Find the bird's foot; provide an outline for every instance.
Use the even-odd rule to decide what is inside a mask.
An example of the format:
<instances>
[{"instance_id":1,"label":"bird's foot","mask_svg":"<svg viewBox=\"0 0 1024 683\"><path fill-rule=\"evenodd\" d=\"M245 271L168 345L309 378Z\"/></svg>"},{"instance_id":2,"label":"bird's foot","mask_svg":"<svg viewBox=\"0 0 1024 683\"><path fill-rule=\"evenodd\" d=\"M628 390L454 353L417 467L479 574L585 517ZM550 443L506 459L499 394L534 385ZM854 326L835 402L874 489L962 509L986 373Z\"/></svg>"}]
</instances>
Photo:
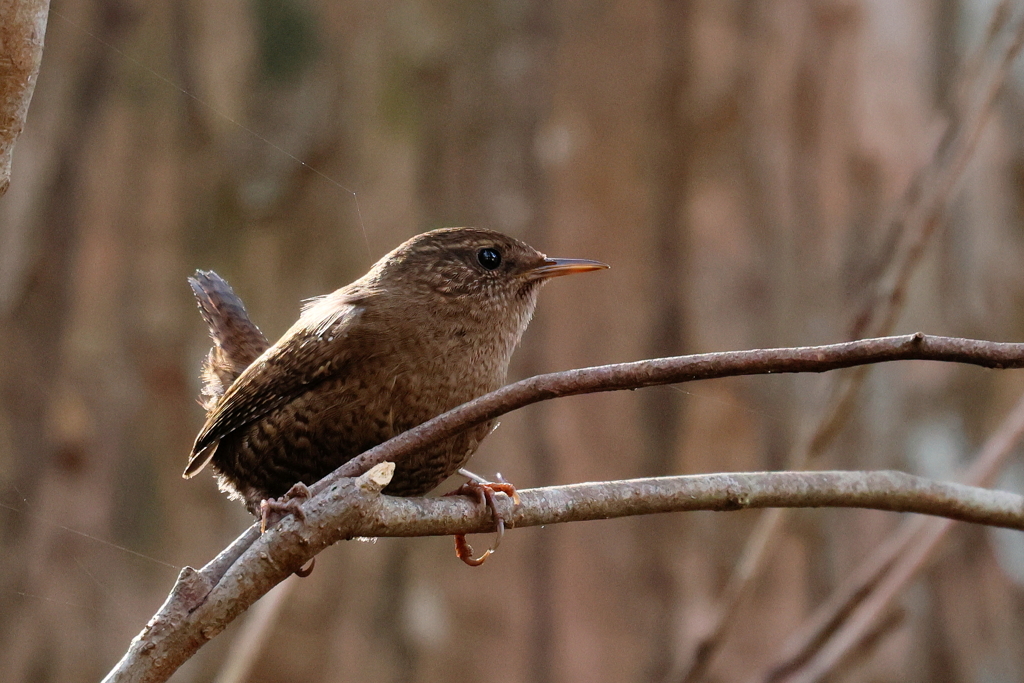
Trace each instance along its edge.
<instances>
[{"instance_id":1,"label":"bird's foot","mask_svg":"<svg viewBox=\"0 0 1024 683\"><path fill-rule=\"evenodd\" d=\"M261 520L261 533L264 533L267 529L275 524L288 514L292 514L301 521L305 522L306 514L302 507L303 503L309 500L313 496L305 484L298 482L291 487L284 495L276 499L265 499L260 502ZM307 567L294 570L295 575L301 578L308 577L313 571L315 564L315 558L313 558Z\"/></svg>"},{"instance_id":2,"label":"bird's foot","mask_svg":"<svg viewBox=\"0 0 1024 683\"><path fill-rule=\"evenodd\" d=\"M292 514L301 521L305 521L306 517L302 504L311 498L311 493L305 484L298 482L291 487L284 495L276 499L272 498L262 500L260 504L261 520L261 533L265 533L267 529L275 524L288 514Z\"/></svg>"},{"instance_id":3,"label":"bird's foot","mask_svg":"<svg viewBox=\"0 0 1024 683\"><path fill-rule=\"evenodd\" d=\"M496 493L503 493L513 501L514 508L519 506L520 500L515 486L505 480L499 472L496 476L497 482L490 482L464 469L460 469L458 473L470 479L467 483L446 495L465 495L475 498L478 502L491 510L496 526L496 537L492 545L478 558L473 558L473 551L464 534L455 534L456 553L457 557L470 566L479 566L497 549L503 536L505 528L505 520L498 508L495 501Z\"/></svg>"}]
</instances>

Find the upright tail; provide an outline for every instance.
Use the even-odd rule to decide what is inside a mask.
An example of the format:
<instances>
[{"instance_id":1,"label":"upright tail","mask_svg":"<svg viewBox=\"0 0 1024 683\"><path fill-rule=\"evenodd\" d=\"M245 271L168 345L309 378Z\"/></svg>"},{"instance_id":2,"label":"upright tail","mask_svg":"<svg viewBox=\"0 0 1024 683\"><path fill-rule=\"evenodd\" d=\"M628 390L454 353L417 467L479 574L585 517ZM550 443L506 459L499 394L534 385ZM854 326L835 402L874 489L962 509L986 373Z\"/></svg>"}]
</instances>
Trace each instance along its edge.
<instances>
[{"instance_id":1,"label":"upright tail","mask_svg":"<svg viewBox=\"0 0 1024 683\"><path fill-rule=\"evenodd\" d=\"M203 363L202 374L203 385L201 402L208 411L214 407L219 399L241 372L269 347L269 343L261 331L250 319L242 301L233 291L226 281L212 271L197 271L194 276L188 279L214 344Z\"/></svg>"}]
</instances>

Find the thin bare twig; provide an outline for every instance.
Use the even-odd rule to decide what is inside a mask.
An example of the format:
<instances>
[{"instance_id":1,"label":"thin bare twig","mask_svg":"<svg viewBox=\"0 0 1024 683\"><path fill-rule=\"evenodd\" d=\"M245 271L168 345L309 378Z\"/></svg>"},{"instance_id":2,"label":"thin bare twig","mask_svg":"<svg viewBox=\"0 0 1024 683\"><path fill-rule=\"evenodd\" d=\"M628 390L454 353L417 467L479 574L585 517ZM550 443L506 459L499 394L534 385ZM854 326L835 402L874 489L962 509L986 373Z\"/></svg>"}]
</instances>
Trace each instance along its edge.
<instances>
[{"instance_id":1,"label":"thin bare twig","mask_svg":"<svg viewBox=\"0 0 1024 683\"><path fill-rule=\"evenodd\" d=\"M758 679L768 683L778 683L797 673L806 664L810 669L821 670L825 661L810 659L825 647L830 653L826 657L829 666L836 667L860 643L868 638L871 619L876 620L905 586L926 564L952 527L942 520L917 517L903 522L878 549L857 566L846 581L828 597L788 640L774 664ZM989 486L1024 434L1024 395L987 441L973 463L961 480L971 486Z\"/></svg>"},{"instance_id":2,"label":"thin bare twig","mask_svg":"<svg viewBox=\"0 0 1024 683\"><path fill-rule=\"evenodd\" d=\"M1024 38L1024 18L1020 19L999 54L992 60L988 71L982 68L983 58L998 42L1004 28L1011 20L1010 0L1004 0L994 11L983 42L977 53L965 61L964 77L960 81L960 107L959 125L950 125L932 161L921 170L920 177L914 183L917 201L909 201L894 222L894 228L902 237L889 266L875 284L875 292L857 316L851 333L852 337L885 335L890 333L902 312L907 288L927 245L943 217L966 167L972 156L1008 74L1021 49Z\"/></svg>"},{"instance_id":3,"label":"thin bare twig","mask_svg":"<svg viewBox=\"0 0 1024 683\"><path fill-rule=\"evenodd\" d=\"M842 625L817 651L814 655L791 674L780 679L790 683L809 683L820 681L834 669L842 664L864 643L893 602L911 580L926 564L954 523L947 519L933 525L927 525L918 538L919 542L911 546L854 611L848 614Z\"/></svg>"}]
</instances>

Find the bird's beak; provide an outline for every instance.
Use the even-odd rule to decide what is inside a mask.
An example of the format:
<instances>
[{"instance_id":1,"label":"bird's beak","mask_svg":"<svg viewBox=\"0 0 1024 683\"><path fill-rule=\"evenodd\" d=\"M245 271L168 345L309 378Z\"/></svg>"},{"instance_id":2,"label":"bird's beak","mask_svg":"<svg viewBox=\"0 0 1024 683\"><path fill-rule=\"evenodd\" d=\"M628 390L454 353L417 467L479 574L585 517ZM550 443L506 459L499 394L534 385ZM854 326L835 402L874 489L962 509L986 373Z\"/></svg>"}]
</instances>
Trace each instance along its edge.
<instances>
[{"instance_id":1,"label":"bird's beak","mask_svg":"<svg viewBox=\"0 0 1024 683\"><path fill-rule=\"evenodd\" d=\"M584 259L554 258L546 258L540 265L530 270L526 274L529 279L547 279L560 276L610 268L608 264L596 261Z\"/></svg>"}]
</instances>

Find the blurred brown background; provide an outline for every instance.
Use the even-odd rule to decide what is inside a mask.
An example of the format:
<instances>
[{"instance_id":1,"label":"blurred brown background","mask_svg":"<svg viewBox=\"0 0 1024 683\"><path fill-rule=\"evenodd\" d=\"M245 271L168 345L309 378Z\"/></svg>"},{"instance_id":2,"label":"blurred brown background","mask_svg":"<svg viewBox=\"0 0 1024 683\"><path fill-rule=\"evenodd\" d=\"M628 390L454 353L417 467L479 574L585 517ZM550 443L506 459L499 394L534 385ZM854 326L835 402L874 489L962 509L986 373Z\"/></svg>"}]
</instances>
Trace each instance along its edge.
<instances>
[{"instance_id":1,"label":"blurred brown background","mask_svg":"<svg viewBox=\"0 0 1024 683\"><path fill-rule=\"evenodd\" d=\"M956 115L954 74L982 36L994 3L965 0L596 1L54 0L42 71L0 216L0 677L10 683L99 680L163 600L181 566L204 564L251 521L204 476L187 483L179 477L203 414L197 403L199 361L210 344L184 278L197 268L213 268L230 281L269 338L279 336L298 314L299 301L346 284L399 242L431 227L478 224L519 236L551 255L601 259L613 270L550 284L514 362L513 376L659 355L841 341L891 245L882 227ZM757 513L700 513L513 531L484 567L471 570L454 559L451 538L346 542L321 554L312 577L296 585L248 681L667 681L704 631ZM827 377L750 378L575 398L537 405L507 416L473 461L475 472L501 472L521 487L660 474L779 468L823 399ZM909 292L897 331L1024 340L1023 94L1018 70L1012 74ZM901 617L841 678L852 681L1019 681L1024 679L1024 555L1021 535L958 527L935 563L903 597ZM1021 373L906 362L874 368L852 418L821 464L838 468L899 468L933 477L952 478L1024 388ZM795 513L708 680L737 682L767 663L792 628L900 519L887 513L835 510ZM239 629L235 624L171 679L179 683L214 680ZM1024 480L1012 465L1003 486Z\"/></svg>"}]
</instances>

